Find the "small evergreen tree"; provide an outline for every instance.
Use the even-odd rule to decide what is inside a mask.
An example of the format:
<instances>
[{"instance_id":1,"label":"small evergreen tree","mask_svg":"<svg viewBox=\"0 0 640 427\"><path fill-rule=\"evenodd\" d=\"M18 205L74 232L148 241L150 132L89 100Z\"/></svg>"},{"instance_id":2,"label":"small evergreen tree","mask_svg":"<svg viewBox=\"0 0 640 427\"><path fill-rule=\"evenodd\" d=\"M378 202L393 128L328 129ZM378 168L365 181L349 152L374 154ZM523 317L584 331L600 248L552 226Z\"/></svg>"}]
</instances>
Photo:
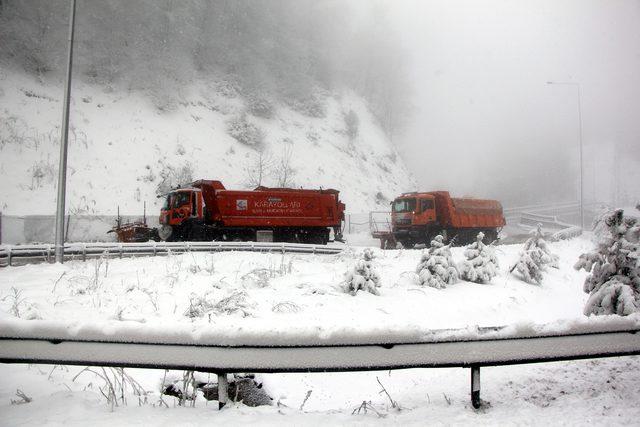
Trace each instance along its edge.
<instances>
[{"instance_id":1,"label":"small evergreen tree","mask_svg":"<svg viewBox=\"0 0 640 427\"><path fill-rule=\"evenodd\" d=\"M460 268L461 274L464 280L480 283L487 283L498 274L498 261L494 253L493 247L483 243L484 233L480 232L477 236L476 242L469 245L465 248L464 254L466 259L462 264Z\"/></svg>"},{"instance_id":2,"label":"small evergreen tree","mask_svg":"<svg viewBox=\"0 0 640 427\"><path fill-rule=\"evenodd\" d=\"M454 284L458 279L458 271L452 257L449 245L444 245L442 235L438 235L430 242L430 248L423 251L420 262L417 267L416 272L417 272L420 285L424 285L440 289L445 288L447 284Z\"/></svg>"},{"instance_id":3,"label":"small evergreen tree","mask_svg":"<svg viewBox=\"0 0 640 427\"><path fill-rule=\"evenodd\" d=\"M346 291L352 295L355 296L360 289L371 293L375 295L380 295L380 294L377 288L381 286L380 281L380 277L373 264L374 253L368 248L363 251L362 259L358 260L351 270L346 274L345 287Z\"/></svg>"},{"instance_id":4,"label":"small evergreen tree","mask_svg":"<svg viewBox=\"0 0 640 427\"><path fill-rule=\"evenodd\" d=\"M623 210L617 210L601 219L609 230L609 235L598 244L596 251L582 254L574 267L576 270L583 269L591 274L586 277L584 284L584 291L590 295L584 309L584 315L594 314L599 315L611 314L628 315L640 310L640 226L635 218L624 217Z\"/></svg>"},{"instance_id":5,"label":"small evergreen tree","mask_svg":"<svg viewBox=\"0 0 640 427\"><path fill-rule=\"evenodd\" d=\"M526 282L531 283L536 283L541 284L546 266L550 266L554 268L558 268L558 256L552 253L544 239L544 235L542 231L542 225L538 224L536 229L531 232L532 236L525 242L523 249L520 253L520 259L511 267L510 272L517 270Z\"/></svg>"}]
</instances>

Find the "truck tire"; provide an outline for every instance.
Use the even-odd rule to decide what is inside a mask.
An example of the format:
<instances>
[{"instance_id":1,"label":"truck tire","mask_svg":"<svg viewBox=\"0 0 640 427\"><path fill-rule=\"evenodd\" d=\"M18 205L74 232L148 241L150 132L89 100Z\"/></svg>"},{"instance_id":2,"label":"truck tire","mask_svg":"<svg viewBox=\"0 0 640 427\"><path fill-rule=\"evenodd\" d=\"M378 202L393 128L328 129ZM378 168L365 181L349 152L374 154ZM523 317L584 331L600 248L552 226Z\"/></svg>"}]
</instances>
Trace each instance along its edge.
<instances>
[{"instance_id":1,"label":"truck tire","mask_svg":"<svg viewBox=\"0 0 640 427\"><path fill-rule=\"evenodd\" d=\"M174 233L173 232L173 227L167 224L163 225L158 229L158 233L157 233L160 240L165 241L170 241L169 239L171 238Z\"/></svg>"}]
</instances>

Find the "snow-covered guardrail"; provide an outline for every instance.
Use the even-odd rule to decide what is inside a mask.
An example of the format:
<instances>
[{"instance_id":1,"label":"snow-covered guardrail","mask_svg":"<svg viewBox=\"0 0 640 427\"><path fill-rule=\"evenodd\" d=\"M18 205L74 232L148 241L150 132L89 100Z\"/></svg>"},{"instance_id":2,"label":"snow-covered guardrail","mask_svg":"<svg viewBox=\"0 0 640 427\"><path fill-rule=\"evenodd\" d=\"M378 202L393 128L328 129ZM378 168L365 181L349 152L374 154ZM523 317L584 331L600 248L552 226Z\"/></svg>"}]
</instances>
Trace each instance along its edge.
<instances>
[{"instance_id":1,"label":"snow-covered guardrail","mask_svg":"<svg viewBox=\"0 0 640 427\"><path fill-rule=\"evenodd\" d=\"M342 246L331 246L304 244L286 243L250 242L217 242L155 242L133 243L67 243L64 247L64 260L83 260L104 256L117 257L153 256L193 252L246 251L288 253L335 254L342 251ZM41 262L50 262L54 257L55 247L49 243L39 245L6 245L0 246L0 267Z\"/></svg>"},{"instance_id":2,"label":"snow-covered guardrail","mask_svg":"<svg viewBox=\"0 0 640 427\"><path fill-rule=\"evenodd\" d=\"M480 367L640 354L640 322L635 318L615 318L611 321L588 319L566 327L506 327L427 331L419 337L379 337L360 335L349 337L286 337L276 334L272 336L218 337L202 333L157 330L138 325L134 329L93 326L54 324L48 321L20 319L0 322L0 362L177 369L217 373L221 389L226 386L227 374L237 372L327 372L379 370L434 367L456 367L471 368L471 394L473 407L480 407ZM221 405L225 403L224 393L220 393Z\"/></svg>"},{"instance_id":3,"label":"snow-covered guardrail","mask_svg":"<svg viewBox=\"0 0 640 427\"><path fill-rule=\"evenodd\" d=\"M552 236L555 240L566 239L578 236L582 234L582 229L578 226L561 221L555 216L527 213L522 213L521 216L519 225L524 228L534 228L540 223L544 229L551 230L555 230Z\"/></svg>"}]
</instances>

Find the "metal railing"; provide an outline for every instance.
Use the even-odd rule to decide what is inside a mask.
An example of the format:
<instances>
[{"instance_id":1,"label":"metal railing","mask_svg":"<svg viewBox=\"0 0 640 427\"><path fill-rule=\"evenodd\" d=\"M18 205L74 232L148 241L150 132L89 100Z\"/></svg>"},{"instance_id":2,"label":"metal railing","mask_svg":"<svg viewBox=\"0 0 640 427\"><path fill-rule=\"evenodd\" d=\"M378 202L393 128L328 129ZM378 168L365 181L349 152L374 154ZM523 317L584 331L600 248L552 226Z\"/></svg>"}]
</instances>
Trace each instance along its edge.
<instances>
[{"instance_id":1,"label":"metal railing","mask_svg":"<svg viewBox=\"0 0 640 427\"><path fill-rule=\"evenodd\" d=\"M249 251L260 252L293 253L324 254L334 254L339 253L344 249L340 246L330 246L306 244L288 243L242 242L217 242L155 242L133 243L67 243L64 247L64 260L80 260L84 261L90 258L109 257L117 257L158 256L191 252ZM43 262L52 262L54 254L54 245L50 244L40 245L8 245L0 246L0 267Z\"/></svg>"},{"instance_id":2,"label":"metal railing","mask_svg":"<svg viewBox=\"0 0 640 427\"><path fill-rule=\"evenodd\" d=\"M480 368L484 366L496 366L640 354L640 325L631 321L612 325L602 322L562 332L529 332L525 335L507 332L505 328L483 328L472 333L468 330L427 331L423 340L371 340L363 343L356 337L351 341L322 344L322 340L301 339L299 344L286 342L278 345L253 344L249 341L223 345L215 343L215 338L196 339L178 334L158 336L158 330L144 336L144 330L136 330L136 337L130 337L125 334L102 333L100 328L88 328L85 336L76 324L72 335L63 327L52 328L46 321L13 320L0 322L0 363L26 363L192 370L217 373L220 385L226 385L227 374L237 372L332 372L447 367L471 368L471 399L474 407L480 407ZM261 343L270 341L268 336L261 336ZM277 342L282 338L274 334L273 341ZM221 393L221 406L227 401Z\"/></svg>"}]
</instances>

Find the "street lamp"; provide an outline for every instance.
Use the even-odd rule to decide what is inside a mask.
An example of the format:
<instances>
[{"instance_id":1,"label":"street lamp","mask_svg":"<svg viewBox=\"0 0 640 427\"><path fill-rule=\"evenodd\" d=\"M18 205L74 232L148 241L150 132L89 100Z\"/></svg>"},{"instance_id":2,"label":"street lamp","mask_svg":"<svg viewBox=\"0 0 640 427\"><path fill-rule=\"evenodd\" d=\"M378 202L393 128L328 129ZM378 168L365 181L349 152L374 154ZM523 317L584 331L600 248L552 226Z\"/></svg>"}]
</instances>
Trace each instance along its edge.
<instances>
[{"instance_id":1,"label":"street lamp","mask_svg":"<svg viewBox=\"0 0 640 427\"><path fill-rule=\"evenodd\" d=\"M73 46L76 5L76 0L71 0L71 7L69 21L68 46L67 69L63 109L60 145L60 153L57 189L58 187L55 229L55 261L62 264L64 260L64 221L65 213L66 179L67 156L68 138L69 110L71 77L72 71Z\"/></svg>"},{"instance_id":2,"label":"street lamp","mask_svg":"<svg viewBox=\"0 0 640 427\"><path fill-rule=\"evenodd\" d=\"M581 106L581 87L579 83L575 82L563 82L547 81L546 83L549 85L565 85L572 86L576 87L578 96L578 107L579 129L579 154L580 176L579 186L580 190L580 196L579 200L580 206L580 226L584 231L584 208L583 203L584 199L583 172L583 130Z\"/></svg>"}]
</instances>

